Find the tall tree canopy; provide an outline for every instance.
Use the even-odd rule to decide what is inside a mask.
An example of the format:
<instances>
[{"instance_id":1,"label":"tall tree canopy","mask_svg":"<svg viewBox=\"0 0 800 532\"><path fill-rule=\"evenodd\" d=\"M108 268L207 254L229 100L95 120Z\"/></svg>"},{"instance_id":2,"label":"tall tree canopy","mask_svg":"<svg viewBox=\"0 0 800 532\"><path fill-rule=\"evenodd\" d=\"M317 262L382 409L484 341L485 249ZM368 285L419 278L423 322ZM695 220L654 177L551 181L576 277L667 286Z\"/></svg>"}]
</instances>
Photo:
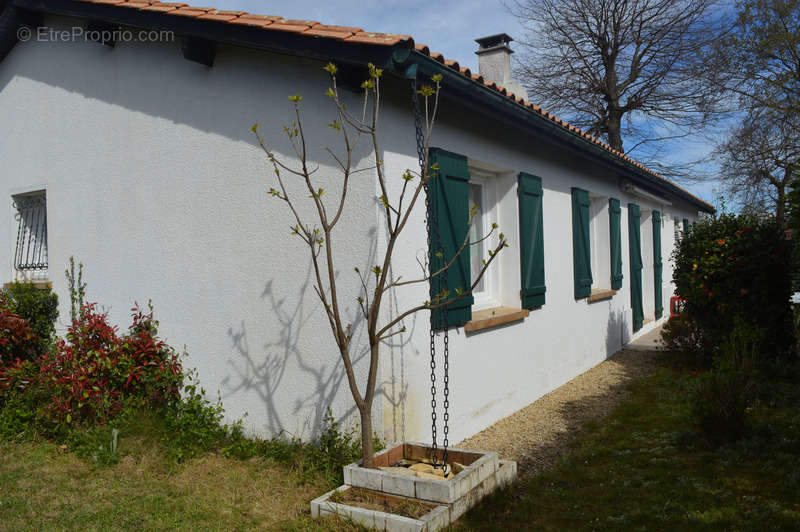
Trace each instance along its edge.
<instances>
[{"instance_id":1,"label":"tall tree canopy","mask_svg":"<svg viewBox=\"0 0 800 532\"><path fill-rule=\"evenodd\" d=\"M721 162L721 178L729 193L739 201L744 209L763 214L774 214L779 224L785 227L786 195L794 167L800 162L800 0L741 0L737 5L737 16L733 30L717 43L703 64L710 89L728 97L720 101L739 116L739 125L732 130L727 140L718 147L717 153Z\"/></svg>"},{"instance_id":2,"label":"tall tree canopy","mask_svg":"<svg viewBox=\"0 0 800 532\"><path fill-rule=\"evenodd\" d=\"M716 152L720 156L723 181L728 197L737 199L743 211L755 214L774 214L780 227L786 227L785 210L789 188L792 184L794 168L800 160L800 116L793 114L782 115L753 111L747 115L731 133L727 140L719 145Z\"/></svg>"},{"instance_id":3,"label":"tall tree canopy","mask_svg":"<svg viewBox=\"0 0 800 532\"><path fill-rule=\"evenodd\" d=\"M698 82L697 71L701 53L719 34L719 25L711 15L717 0L517 0L511 8L529 32L522 41L524 50L518 71L533 101L568 118L572 122L605 139L613 148L623 151L623 139L634 138L638 141L628 152L659 137L682 134L703 122L709 94L707 85Z\"/></svg>"}]
</instances>

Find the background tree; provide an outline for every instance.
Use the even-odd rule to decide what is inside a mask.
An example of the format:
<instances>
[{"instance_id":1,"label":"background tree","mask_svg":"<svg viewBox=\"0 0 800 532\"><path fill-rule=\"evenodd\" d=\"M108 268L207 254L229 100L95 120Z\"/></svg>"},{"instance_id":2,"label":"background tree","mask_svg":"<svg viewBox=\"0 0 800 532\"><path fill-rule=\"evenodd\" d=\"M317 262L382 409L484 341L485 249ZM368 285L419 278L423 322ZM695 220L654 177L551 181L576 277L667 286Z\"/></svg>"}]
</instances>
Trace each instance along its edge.
<instances>
[{"instance_id":1,"label":"background tree","mask_svg":"<svg viewBox=\"0 0 800 532\"><path fill-rule=\"evenodd\" d=\"M779 115L786 115L800 112L800 0L739 0L736 6L736 18L732 29L722 38L715 42L710 54L703 59L704 75L711 89L726 94L728 98L719 102L728 104L728 110L769 110Z\"/></svg>"},{"instance_id":2,"label":"background tree","mask_svg":"<svg viewBox=\"0 0 800 532\"><path fill-rule=\"evenodd\" d=\"M737 3L737 16L733 30L717 42L704 63L704 71L709 87L725 97L718 102L729 111L742 116L737 127L733 128L727 140L719 145L716 152L721 162L721 180L730 194L740 202L742 209L760 214L773 213L780 227L786 227L785 211L787 186L791 183L792 165L800 161L800 43L800 0L745 0Z\"/></svg>"},{"instance_id":3,"label":"background tree","mask_svg":"<svg viewBox=\"0 0 800 532\"><path fill-rule=\"evenodd\" d=\"M718 147L716 153L721 161L721 173L728 196L737 199L743 212L759 215L774 214L779 227L786 227L786 214L787 193L791 185L794 166L800 159L800 118L795 113L783 116L768 112L751 111L731 133L728 139Z\"/></svg>"},{"instance_id":4,"label":"background tree","mask_svg":"<svg viewBox=\"0 0 800 532\"><path fill-rule=\"evenodd\" d=\"M516 0L511 9L528 31L522 42L524 49L518 72L532 100L607 141L615 149L624 151L624 139L634 138L638 141L626 149L628 153L656 140L683 135L704 123L710 93L707 87L697 81L696 70L701 51L718 37L720 25L711 15L716 0Z\"/></svg>"},{"instance_id":5,"label":"background tree","mask_svg":"<svg viewBox=\"0 0 800 532\"><path fill-rule=\"evenodd\" d=\"M437 167L428 163L428 149L437 111L440 76L432 77L433 86L425 84L419 91L424 103L424 160L420 171L408 169L399 178L402 182L401 191L392 198L380 153L378 133L381 69L369 64L369 76L362 85L363 97L359 115L352 114L340 98L335 65L329 64L324 68L331 76L331 85L326 94L334 104L337 118L327 125L341 134L342 152L325 146L324 151L332 158L341 175L341 190L332 194L316 186L314 175L320 168L312 159L300 112L301 95L291 96L297 120L284 128L296 158L291 162L284 162L266 147L256 124L252 129L270 162L277 180L277 188L271 188L268 193L285 203L297 222L291 229L308 250L314 271L314 289L325 310L332 334L340 353L351 394L360 413L363 457L362 467L374 467L372 407L376 390L381 343L405 330L404 319L419 311L432 311L452 304L470 294L500 250L507 245L504 235L498 234L498 244L490 250L471 286L443 290L432 298L388 317L383 306L390 292L404 286L429 282L445 273L468 247L488 239L497 229L496 223L486 236L475 242L469 242L469 232L452 257L435 254L439 268L428 261L420 261L421 274L416 280L390 276L392 260L399 238L420 198L424 198L426 187L437 175ZM383 255L368 273L353 269L360 280L361 292L356 299L365 323L369 349L368 381L359 386L353 367L353 324L346 321L341 291L337 289L337 268L334 261L336 245L334 231L346 207L351 206L362 213L367 206L346 201L350 180L356 173L373 171L382 194L375 200L383 219L386 243ZM307 198L290 196L287 179L300 179L317 216L310 222L303 220L297 203ZM357 169L354 151L363 138L367 139L374 165ZM474 208L470 210L469 225L476 213Z\"/></svg>"}]
</instances>

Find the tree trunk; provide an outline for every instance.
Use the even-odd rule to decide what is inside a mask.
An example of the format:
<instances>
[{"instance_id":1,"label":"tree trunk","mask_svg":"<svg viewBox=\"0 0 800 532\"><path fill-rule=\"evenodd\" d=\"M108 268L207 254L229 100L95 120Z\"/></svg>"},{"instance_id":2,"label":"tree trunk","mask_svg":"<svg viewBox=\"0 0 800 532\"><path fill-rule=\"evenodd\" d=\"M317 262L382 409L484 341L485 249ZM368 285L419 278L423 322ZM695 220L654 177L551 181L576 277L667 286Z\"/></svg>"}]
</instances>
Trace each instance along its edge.
<instances>
[{"instance_id":1,"label":"tree trunk","mask_svg":"<svg viewBox=\"0 0 800 532\"><path fill-rule=\"evenodd\" d=\"M365 401L363 409L360 410L361 418L362 453L362 467L369 468L374 468L374 447L372 423L372 400Z\"/></svg>"},{"instance_id":2,"label":"tree trunk","mask_svg":"<svg viewBox=\"0 0 800 532\"><path fill-rule=\"evenodd\" d=\"M608 144L614 149L624 153L623 148L623 143L621 135L621 125L622 113L611 111L608 114L606 125L606 129L608 138Z\"/></svg>"}]
</instances>

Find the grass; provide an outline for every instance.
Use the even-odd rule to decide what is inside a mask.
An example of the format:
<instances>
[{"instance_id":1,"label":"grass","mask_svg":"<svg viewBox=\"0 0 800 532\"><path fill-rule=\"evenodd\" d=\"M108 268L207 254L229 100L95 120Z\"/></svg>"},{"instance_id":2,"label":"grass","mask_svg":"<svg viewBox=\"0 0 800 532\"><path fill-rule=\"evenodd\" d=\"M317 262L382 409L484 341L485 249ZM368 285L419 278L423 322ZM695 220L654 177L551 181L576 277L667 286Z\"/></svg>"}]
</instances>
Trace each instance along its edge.
<instances>
[{"instance_id":1,"label":"grass","mask_svg":"<svg viewBox=\"0 0 800 532\"><path fill-rule=\"evenodd\" d=\"M771 400L761 401L752 413L753 428L745 439L720 448L712 448L698 438L688 425L689 409L686 399L687 376L664 366L653 376L631 384L631 395L607 418L591 424L554 471L536 477L524 479L508 489L487 499L460 520L458 528L465 530L719 530L800 530L800 392L789 383L777 384Z\"/></svg>"},{"instance_id":2,"label":"grass","mask_svg":"<svg viewBox=\"0 0 800 532\"><path fill-rule=\"evenodd\" d=\"M342 520L315 521L310 518L309 501L338 484L323 467L310 468L308 451L295 442L280 446L275 442L260 455L245 459L227 458L220 453L205 453L178 463L163 439L163 423L146 416L129 421L119 431L117 457L108 461L107 450L100 450L103 440L102 431L93 431L90 437L68 446L29 438L23 441L0 440L0 531L37 530L293 530L312 531L335 530L363 530Z\"/></svg>"},{"instance_id":3,"label":"grass","mask_svg":"<svg viewBox=\"0 0 800 532\"><path fill-rule=\"evenodd\" d=\"M555 471L523 479L505 491L491 496L459 520L456 530L800 530L800 391L796 385L775 383L772 395L760 401L752 414L754 425L747 438L720 448L709 447L690 430L685 374L665 366L652 376L631 384L630 395L608 417L587 426ZM218 452L205 453L178 463L164 444L161 425L143 420L120 429L118 458L107 462L90 451L103 437L66 448L42 440L0 441L0 530L117 530L138 529L350 531L363 529L341 520L313 521L309 513L308 501L339 484L325 469L309 469L307 462L318 459L292 448L270 447L247 459L227 458Z\"/></svg>"}]
</instances>

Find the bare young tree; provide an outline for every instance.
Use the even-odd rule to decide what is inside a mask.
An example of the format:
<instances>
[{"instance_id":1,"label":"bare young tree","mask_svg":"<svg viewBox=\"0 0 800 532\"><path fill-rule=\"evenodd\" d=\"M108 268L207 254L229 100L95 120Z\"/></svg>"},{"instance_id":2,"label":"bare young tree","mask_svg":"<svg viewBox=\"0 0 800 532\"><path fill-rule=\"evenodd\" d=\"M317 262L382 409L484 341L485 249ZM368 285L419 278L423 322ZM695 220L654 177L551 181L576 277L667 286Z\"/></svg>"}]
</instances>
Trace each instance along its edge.
<instances>
[{"instance_id":1,"label":"bare young tree","mask_svg":"<svg viewBox=\"0 0 800 532\"><path fill-rule=\"evenodd\" d=\"M497 245L489 251L478 274L469 287L442 290L428 301L423 301L388 318L382 310L390 292L404 286L428 282L443 275L469 247L487 239L498 230L496 225L479 241L469 242L469 232L452 257L436 254L436 261L420 261L421 273L418 278L405 280L389 275L399 237L408 224L412 212L426 192L427 185L437 178L437 165L429 165L427 154L437 111L441 76L432 77L433 85L423 85L419 92L423 100L425 157L420 171L408 169L398 178L403 182L399 193L392 198L380 153L378 130L382 70L370 64L368 78L362 84L363 98L358 115L352 114L340 98L336 65L329 64L324 68L331 75L331 85L326 94L334 103L337 119L327 125L341 134L342 152L327 147L323 150L331 157L341 176L341 189L332 195L316 186L314 175L320 167L312 161L300 111L302 96L292 96L296 120L284 128L295 156L293 161L283 162L266 145L255 124L252 128L274 171L278 185L268 193L286 204L296 221L290 232L299 238L308 250L314 273L314 289L325 311L334 340L339 350L350 390L361 417L362 467L374 467L372 407L376 391L381 344L391 337L406 331L402 321L413 314L422 311L433 311L455 303L471 293L495 257L507 244L505 236L499 232ZM361 293L356 299L365 322L369 349L369 365L367 382L357 383L353 365L353 324L346 321L341 293L337 288L337 267L334 260L336 228L345 210L353 201L347 202L349 184L355 173L373 171L381 192L376 203L381 213L387 240L383 255L368 273L353 268L360 281ZM367 168L357 168L353 150L366 138L375 164ZM307 198L289 196L286 179L299 179L307 192ZM297 201L312 201L316 215L312 221L303 220ZM470 209L469 225L473 222L476 210ZM367 205L351 205L362 212Z\"/></svg>"},{"instance_id":2,"label":"bare young tree","mask_svg":"<svg viewBox=\"0 0 800 532\"><path fill-rule=\"evenodd\" d=\"M728 140L717 148L716 154L721 161L721 167L724 185L730 197L738 199L743 210L759 215L774 214L780 227L786 228L786 208L788 188L792 182L792 176L797 164L800 163L800 116L793 114L783 116L765 112L752 112L732 132Z\"/></svg>"},{"instance_id":3,"label":"bare young tree","mask_svg":"<svg viewBox=\"0 0 800 532\"><path fill-rule=\"evenodd\" d=\"M636 138L636 144L627 148L627 152L653 145L654 141L685 136L700 127L707 118L708 98L713 95L705 85L697 82L697 64L703 50L718 37L721 25L712 15L717 0L515 0L510 8L527 30L526 38L521 41L524 48L518 72L532 100L607 141L612 148L622 151L626 138Z\"/></svg>"}]
</instances>

